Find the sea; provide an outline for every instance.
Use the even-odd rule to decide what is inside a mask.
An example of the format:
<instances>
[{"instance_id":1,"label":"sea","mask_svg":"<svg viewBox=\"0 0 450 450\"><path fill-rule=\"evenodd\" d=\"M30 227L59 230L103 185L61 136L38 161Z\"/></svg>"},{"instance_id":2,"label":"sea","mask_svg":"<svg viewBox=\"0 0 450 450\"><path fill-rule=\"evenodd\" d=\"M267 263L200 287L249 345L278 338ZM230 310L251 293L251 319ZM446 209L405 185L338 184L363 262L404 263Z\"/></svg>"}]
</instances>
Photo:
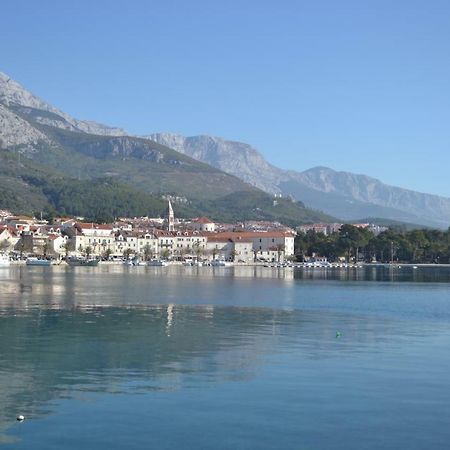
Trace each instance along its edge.
<instances>
[{"instance_id":1,"label":"sea","mask_svg":"<svg viewBox=\"0 0 450 450\"><path fill-rule=\"evenodd\" d=\"M133 267L101 265L94 267L36 267L12 266L0 269L0 449L62 450L116 449L245 450L382 450L444 450L450 448L450 268L376 267L341 269L306 269L258 267Z\"/></svg>"}]
</instances>

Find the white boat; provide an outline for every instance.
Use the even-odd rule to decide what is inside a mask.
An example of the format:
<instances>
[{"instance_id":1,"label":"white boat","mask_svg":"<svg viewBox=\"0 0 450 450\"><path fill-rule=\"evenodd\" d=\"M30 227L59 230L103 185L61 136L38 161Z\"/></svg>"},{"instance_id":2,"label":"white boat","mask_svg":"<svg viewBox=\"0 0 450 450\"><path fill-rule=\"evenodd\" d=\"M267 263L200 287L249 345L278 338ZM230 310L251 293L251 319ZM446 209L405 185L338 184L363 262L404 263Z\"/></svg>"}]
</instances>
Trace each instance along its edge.
<instances>
[{"instance_id":1,"label":"white boat","mask_svg":"<svg viewBox=\"0 0 450 450\"><path fill-rule=\"evenodd\" d=\"M211 262L211 266L220 267L226 267L231 266L231 262L226 261L222 260L214 260L212 261Z\"/></svg>"},{"instance_id":2,"label":"white boat","mask_svg":"<svg viewBox=\"0 0 450 450\"><path fill-rule=\"evenodd\" d=\"M164 266L168 266L168 262L163 260L157 259L153 259L147 262L148 267L149 266L160 267Z\"/></svg>"},{"instance_id":3,"label":"white boat","mask_svg":"<svg viewBox=\"0 0 450 450\"><path fill-rule=\"evenodd\" d=\"M6 267L10 265L10 260L8 256L4 254L0 254L0 267Z\"/></svg>"},{"instance_id":4,"label":"white boat","mask_svg":"<svg viewBox=\"0 0 450 450\"><path fill-rule=\"evenodd\" d=\"M28 259L27 257L26 264L28 266L49 266L51 265L51 261L46 259L42 259L35 257L29 257Z\"/></svg>"}]
</instances>

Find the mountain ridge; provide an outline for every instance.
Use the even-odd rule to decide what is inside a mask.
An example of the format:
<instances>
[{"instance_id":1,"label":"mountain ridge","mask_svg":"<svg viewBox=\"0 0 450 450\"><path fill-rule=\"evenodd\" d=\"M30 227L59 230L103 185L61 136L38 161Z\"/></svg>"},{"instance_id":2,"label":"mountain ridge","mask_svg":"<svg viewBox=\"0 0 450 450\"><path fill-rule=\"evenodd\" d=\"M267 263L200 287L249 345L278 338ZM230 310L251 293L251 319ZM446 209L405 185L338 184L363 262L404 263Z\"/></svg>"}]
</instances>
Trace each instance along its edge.
<instances>
[{"instance_id":1,"label":"mountain ridge","mask_svg":"<svg viewBox=\"0 0 450 450\"><path fill-rule=\"evenodd\" d=\"M0 71L0 102L7 106L14 105L24 108L30 108L54 114L65 120L67 129L71 129L88 133L103 135L112 135L114 136L127 134L124 129L112 127L92 121L86 120L78 120L66 113L54 107L26 89L13 79L4 73ZM59 127L61 127L62 121L60 121ZM53 126L59 126L55 124Z\"/></svg>"},{"instance_id":2,"label":"mountain ridge","mask_svg":"<svg viewBox=\"0 0 450 450\"><path fill-rule=\"evenodd\" d=\"M282 199L275 203L273 197L236 177L151 140L121 133L120 129L114 129L101 125L100 134L93 134L92 123L78 120L46 103L3 74L0 80L0 208L5 205L23 212L32 212L38 208L70 210L70 214L80 214L87 208L79 198L94 199L96 189L103 193L101 202L107 203L108 208L98 209L101 218L120 212L130 213L127 203L134 204L135 214L141 214L143 206L156 204L158 199L173 197L178 199L178 210L194 216L209 215L214 219L232 221L241 219L266 220L277 219L291 225L320 220L334 220L329 216L306 208L299 202ZM76 196L74 206L67 203L71 189ZM64 203L58 201L60 192L64 192ZM138 202L132 202L133 195L140 198Z\"/></svg>"},{"instance_id":3,"label":"mountain ridge","mask_svg":"<svg viewBox=\"0 0 450 450\"><path fill-rule=\"evenodd\" d=\"M450 199L437 195L418 192L408 189L388 185L373 177L344 171L336 171L325 166L318 166L301 172L281 169L271 164L255 149L248 144L203 135L188 137L176 134L164 133L155 133L148 136L154 140L169 146L175 143L177 150L215 166L242 179L270 193L291 196L309 206L346 220L357 220L363 217L380 217L388 219L446 228L450 225Z\"/></svg>"}]
</instances>

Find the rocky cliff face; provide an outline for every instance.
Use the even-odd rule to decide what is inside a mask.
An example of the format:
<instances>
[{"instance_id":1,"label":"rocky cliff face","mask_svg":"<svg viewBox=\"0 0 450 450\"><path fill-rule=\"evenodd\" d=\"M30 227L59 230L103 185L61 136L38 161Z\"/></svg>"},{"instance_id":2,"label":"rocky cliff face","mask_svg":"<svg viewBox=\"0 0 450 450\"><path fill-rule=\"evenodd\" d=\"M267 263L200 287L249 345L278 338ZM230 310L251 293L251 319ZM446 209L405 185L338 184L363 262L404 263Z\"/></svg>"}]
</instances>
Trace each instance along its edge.
<instances>
[{"instance_id":1,"label":"rocky cliff face","mask_svg":"<svg viewBox=\"0 0 450 450\"><path fill-rule=\"evenodd\" d=\"M18 83L5 74L0 71L0 104L9 109L14 110L23 114L32 114L36 122L61 128L88 133L100 135L115 136L126 135L125 131L119 128L115 128L89 121L78 120L50 105L24 88Z\"/></svg>"},{"instance_id":2,"label":"rocky cliff face","mask_svg":"<svg viewBox=\"0 0 450 450\"><path fill-rule=\"evenodd\" d=\"M16 146L25 147L33 147L38 145L40 141L49 143L48 139L45 135L19 116L0 103L0 149Z\"/></svg>"},{"instance_id":3,"label":"rocky cliff face","mask_svg":"<svg viewBox=\"0 0 450 450\"><path fill-rule=\"evenodd\" d=\"M205 162L228 173L235 175L252 185L272 194L280 194L282 193L278 185L279 181L284 178L284 171L268 163L260 153L249 145L244 143L233 141L229 141L221 138L202 135L204 136L185 137L180 135L167 133L156 133L146 137L159 143L200 161Z\"/></svg>"}]
</instances>

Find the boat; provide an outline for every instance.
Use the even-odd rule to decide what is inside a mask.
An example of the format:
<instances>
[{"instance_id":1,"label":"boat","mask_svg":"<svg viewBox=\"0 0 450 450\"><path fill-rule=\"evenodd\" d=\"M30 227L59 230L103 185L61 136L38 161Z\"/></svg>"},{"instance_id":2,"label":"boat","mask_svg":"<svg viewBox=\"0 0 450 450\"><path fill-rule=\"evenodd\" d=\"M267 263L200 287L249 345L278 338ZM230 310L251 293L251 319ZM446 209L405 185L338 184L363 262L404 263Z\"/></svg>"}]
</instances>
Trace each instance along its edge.
<instances>
[{"instance_id":1,"label":"boat","mask_svg":"<svg viewBox=\"0 0 450 450\"><path fill-rule=\"evenodd\" d=\"M211 266L220 267L228 267L232 265L231 262L226 261L222 260L214 260L212 261L211 262Z\"/></svg>"},{"instance_id":2,"label":"boat","mask_svg":"<svg viewBox=\"0 0 450 450\"><path fill-rule=\"evenodd\" d=\"M29 266L50 266L51 264L51 260L38 258L39 257L30 257L26 259L26 265Z\"/></svg>"},{"instance_id":3,"label":"boat","mask_svg":"<svg viewBox=\"0 0 450 450\"><path fill-rule=\"evenodd\" d=\"M97 259L93 258L74 257L70 257L67 261L67 263L71 266L80 266L95 267L97 266L99 262Z\"/></svg>"},{"instance_id":4,"label":"boat","mask_svg":"<svg viewBox=\"0 0 450 450\"><path fill-rule=\"evenodd\" d=\"M6 267L10 265L10 260L8 256L4 254L0 254L0 267Z\"/></svg>"},{"instance_id":5,"label":"boat","mask_svg":"<svg viewBox=\"0 0 450 450\"><path fill-rule=\"evenodd\" d=\"M163 260L157 259L152 259L147 262L147 265L150 266L159 267L168 266L168 262Z\"/></svg>"}]
</instances>

